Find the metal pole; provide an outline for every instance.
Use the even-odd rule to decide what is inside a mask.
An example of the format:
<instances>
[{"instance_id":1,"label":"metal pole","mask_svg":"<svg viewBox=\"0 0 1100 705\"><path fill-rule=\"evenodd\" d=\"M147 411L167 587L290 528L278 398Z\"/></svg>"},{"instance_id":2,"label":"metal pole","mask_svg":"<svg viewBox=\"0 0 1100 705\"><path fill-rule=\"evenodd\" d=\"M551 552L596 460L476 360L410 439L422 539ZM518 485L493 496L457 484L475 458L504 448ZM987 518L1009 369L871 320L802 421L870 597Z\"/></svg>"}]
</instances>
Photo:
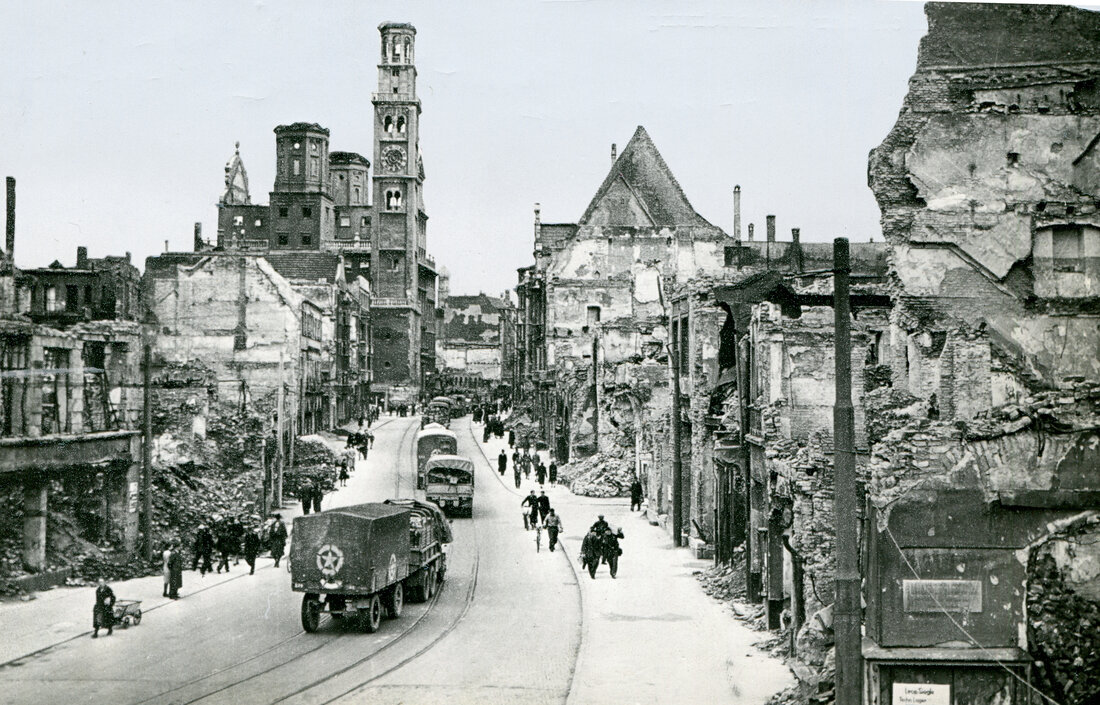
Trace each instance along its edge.
<instances>
[{"instance_id":1,"label":"metal pole","mask_svg":"<svg viewBox=\"0 0 1100 705\"><path fill-rule=\"evenodd\" d=\"M860 705L862 697L861 621L860 586L857 558L857 501L854 453L854 420L851 392L850 306L849 295L849 244L847 238L835 238L834 243L835 386L834 425L835 512L836 552L837 570L835 584L834 626L836 649L836 705Z\"/></svg>"},{"instance_id":2,"label":"metal pole","mask_svg":"<svg viewBox=\"0 0 1100 705\"><path fill-rule=\"evenodd\" d=\"M682 528L683 524L682 509L681 417L679 354L680 321L669 327L671 332L669 349L672 367L672 393L671 416L672 476L672 535L674 547L682 547Z\"/></svg>"},{"instance_id":3,"label":"metal pole","mask_svg":"<svg viewBox=\"0 0 1100 705\"><path fill-rule=\"evenodd\" d=\"M265 432L265 437L261 439L261 451L260 455L262 482L261 511L261 516L266 518L268 514L268 499L270 480L269 469L266 460L266 445L267 441Z\"/></svg>"},{"instance_id":4,"label":"metal pole","mask_svg":"<svg viewBox=\"0 0 1100 705\"><path fill-rule=\"evenodd\" d=\"M141 526L144 539L144 559L150 563L153 559L152 516L153 512L152 489L152 444L151 385L151 345L145 341L143 348L143 441L142 445L143 457L142 489L143 495L143 511L141 519Z\"/></svg>"},{"instance_id":5,"label":"metal pole","mask_svg":"<svg viewBox=\"0 0 1100 705\"><path fill-rule=\"evenodd\" d=\"M282 498L284 463L284 445L283 432L285 415L284 368L284 353L280 350L278 372L279 383L277 394L277 422L276 426L277 438L277 470L275 478L274 499L273 504L277 507L282 507Z\"/></svg>"}]
</instances>

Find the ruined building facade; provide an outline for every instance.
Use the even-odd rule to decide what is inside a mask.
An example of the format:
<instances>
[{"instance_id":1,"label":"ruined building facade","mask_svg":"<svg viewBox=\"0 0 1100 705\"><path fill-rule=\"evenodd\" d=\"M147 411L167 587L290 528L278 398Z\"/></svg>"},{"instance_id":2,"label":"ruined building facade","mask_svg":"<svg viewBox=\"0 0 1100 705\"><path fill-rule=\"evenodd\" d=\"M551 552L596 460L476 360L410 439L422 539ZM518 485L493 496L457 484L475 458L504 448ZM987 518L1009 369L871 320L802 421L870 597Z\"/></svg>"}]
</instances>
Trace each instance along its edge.
<instances>
[{"instance_id":1,"label":"ruined building facade","mask_svg":"<svg viewBox=\"0 0 1100 705\"><path fill-rule=\"evenodd\" d=\"M461 392L481 395L487 398L496 393L499 397L501 383L510 383L511 372L508 366L511 356L508 343L513 337L510 330L513 305L507 297L494 297L482 293L475 295L449 295L443 301L444 316L441 336L437 343L437 357L440 362L440 375L444 378L440 393Z\"/></svg>"},{"instance_id":2,"label":"ruined building facade","mask_svg":"<svg viewBox=\"0 0 1100 705\"><path fill-rule=\"evenodd\" d=\"M0 264L0 424L0 490L5 538L22 536L21 566L0 565L0 572L9 576L23 568L36 573L46 568L50 555L59 550L56 535L46 532L51 503L63 498L77 523L72 528L81 540L133 549L138 541L138 487L142 457L140 429L142 403L141 376L142 336L137 272L127 256L88 260L85 248L79 248L76 268L66 268L55 262L50 268L22 270L15 267L15 180L7 179L7 242Z\"/></svg>"},{"instance_id":3,"label":"ruined building facade","mask_svg":"<svg viewBox=\"0 0 1100 705\"><path fill-rule=\"evenodd\" d=\"M372 335L379 344L373 363L373 391L378 397L403 402L417 397L426 378L436 367L436 337L438 310L436 267L426 248L428 218L423 199L424 166L419 147L421 105L416 89L415 28L398 22L380 25L381 45L377 90L373 95L374 174L369 160L355 152L329 151L329 130L314 123L295 123L276 127L276 178L269 205L252 204L246 171L238 151L226 167L226 188L219 203L217 249L323 252L342 255L349 282L361 274L370 284L372 295ZM197 249L208 247L199 239Z\"/></svg>"},{"instance_id":4,"label":"ruined building facade","mask_svg":"<svg viewBox=\"0 0 1100 705\"><path fill-rule=\"evenodd\" d=\"M868 497L866 615L869 702L886 702L893 682L911 682L918 671L986 703L1025 702L1034 687L1060 703L1086 702L1100 691L1099 677L1086 666L1100 662L1098 631L1100 511L1100 331L1100 14L1065 7L932 4L927 5L929 25L898 121L869 159L869 183L878 201L891 254L891 392L869 402L866 414L882 421L866 474Z\"/></svg>"},{"instance_id":5,"label":"ruined building facade","mask_svg":"<svg viewBox=\"0 0 1100 705\"><path fill-rule=\"evenodd\" d=\"M562 461L633 442L614 438L621 429L606 410L613 406L627 409L645 400L620 395L614 380L615 367L626 361L639 366L649 398L653 385L664 386L668 382L667 335L663 288L679 280L703 274L720 267L725 233L695 212L644 128L639 127L620 155L613 153L612 168L576 224L543 224L536 209L534 240L535 266L519 270L515 383L520 398L529 400L531 425Z\"/></svg>"}]
</instances>

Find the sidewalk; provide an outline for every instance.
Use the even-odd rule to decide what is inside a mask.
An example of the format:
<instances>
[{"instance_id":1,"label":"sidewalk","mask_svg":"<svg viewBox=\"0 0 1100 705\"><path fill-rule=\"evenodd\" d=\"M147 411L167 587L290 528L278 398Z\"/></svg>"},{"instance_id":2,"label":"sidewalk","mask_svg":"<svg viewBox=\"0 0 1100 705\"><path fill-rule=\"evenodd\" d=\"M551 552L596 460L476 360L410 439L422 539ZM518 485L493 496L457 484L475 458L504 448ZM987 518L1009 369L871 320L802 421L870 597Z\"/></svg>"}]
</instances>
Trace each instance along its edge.
<instances>
[{"instance_id":1,"label":"sidewalk","mask_svg":"<svg viewBox=\"0 0 1100 705\"><path fill-rule=\"evenodd\" d=\"M84 587L60 587L35 593L30 600L0 601L0 624L4 637L0 642L0 666L55 645L90 635L95 585ZM143 614L175 602L162 596L163 577L159 574L110 584L118 599L141 600ZM208 573L204 578L185 564L181 600L186 600L189 596L248 575L247 565L243 559L227 574ZM301 503L292 497L284 497L284 508L277 510L290 530L294 518L302 514ZM257 558L256 571L271 569L274 563L268 552ZM331 434L324 440L338 452L347 441ZM386 413L370 428L375 429L400 417ZM357 421L342 427L350 432L358 429Z\"/></svg>"},{"instance_id":2,"label":"sidewalk","mask_svg":"<svg viewBox=\"0 0 1100 705\"><path fill-rule=\"evenodd\" d=\"M588 498L573 495L565 486L545 487L564 523L562 544L581 585L585 628L569 703L685 703L731 703L757 705L794 682L785 663L751 646L762 636L737 621L722 604L705 594L693 572L711 567L712 562L694 559L689 550L673 548L669 535L629 509L629 500ZM601 513L611 525L623 528L622 556L617 579L611 579L606 566L602 566L593 581L581 568L578 558L583 534ZM524 479L520 490L514 490L510 448L504 439L493 438L482 444L480 426L473 426L476 439L495 470L497 454L505 447L510 466L501 480L503 485L522 497L536 482Z\"/></svg>"}]
</instances>

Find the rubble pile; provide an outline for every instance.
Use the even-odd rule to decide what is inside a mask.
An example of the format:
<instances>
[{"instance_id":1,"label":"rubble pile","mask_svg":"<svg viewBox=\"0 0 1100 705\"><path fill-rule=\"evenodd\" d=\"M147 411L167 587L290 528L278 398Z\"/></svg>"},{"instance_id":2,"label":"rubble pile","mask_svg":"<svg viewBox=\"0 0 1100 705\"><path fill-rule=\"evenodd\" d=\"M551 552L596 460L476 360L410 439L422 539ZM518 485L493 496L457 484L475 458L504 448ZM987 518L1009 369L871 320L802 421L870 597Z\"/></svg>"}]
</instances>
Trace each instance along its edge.
<instances>
[{"instance_id":1,"label":"rubble pile","mask_svg":"<svg viewBox=\"0 0 1100 705\"><path fill-rule=\"evenodd\" d=\"M284 480L284 497L297 497L302 486L308 481L326 493L335 489L341 460L320 435L298 437L295 442L294 469L286 473Z\"/></svg>"},{"instance_id":2,"label":"rubble pile","mask_svg":"<svg viewBox=\"0 0 1100 705\"><path fill-rule=\"evenodd\" d=\"M573 494L594 497L613 497L628 496L630 485L633 479L635 467L632 459L625 457L625 452L618 455L603 452L562 466L559 470L559 482L568 485Z\"/></svg>"},{"instance_id":3,"label":"rubble pile","mask_svg":"<svg viewBox=\"0 0 1100 705\"><path fill-rule=\"evenodd\" d=\"M1093 701L1100 690L1100 671L1089 666L1100 663L1100 589L1100 580L1094 578L1091 582L1092 594L1074 588L1050 551L1043 550L1033 557L1028 566L1028 643L1036 662L1036 672L1043 691L1049 693L1060 703L1075 705ZM1079 535L1071 538L1073 542L1084 542L1090 545L1098 539L1095 530L1092 536Z\"/></svg>"}]
</instances>

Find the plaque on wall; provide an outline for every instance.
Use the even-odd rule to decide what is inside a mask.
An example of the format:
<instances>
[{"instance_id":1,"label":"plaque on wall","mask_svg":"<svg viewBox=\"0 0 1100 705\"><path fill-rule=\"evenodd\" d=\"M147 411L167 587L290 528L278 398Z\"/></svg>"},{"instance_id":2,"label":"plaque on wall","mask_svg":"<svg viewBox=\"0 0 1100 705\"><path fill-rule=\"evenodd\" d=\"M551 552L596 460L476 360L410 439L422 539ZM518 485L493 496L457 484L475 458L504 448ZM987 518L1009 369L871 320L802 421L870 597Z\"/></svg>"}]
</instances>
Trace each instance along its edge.
<instances>
[{"instance_id":1,"label":"plaque on wall","mask_svg":"<svg viewBox=\"0 0 1100 705\"><path fill-rule=\"evenodd\" d=\"M918 683L902 683L894 682L892 686L892 705L951 705L951 686L946 684ZM964 582L962 581L909 581L913 582Z\"/></svg>"},{"instance_id":2,"label":"plaque on wall","mask_svg":"<svg viewBox=\"0 0 1100 705\"><path fill-rule=\"evenodd\" d=\"M982 611L982 586L980 581L972 580L903 580L903 611L908 612L939 612L960 613L967 612L974 613Z\"/></svg>"}]
</instances>

